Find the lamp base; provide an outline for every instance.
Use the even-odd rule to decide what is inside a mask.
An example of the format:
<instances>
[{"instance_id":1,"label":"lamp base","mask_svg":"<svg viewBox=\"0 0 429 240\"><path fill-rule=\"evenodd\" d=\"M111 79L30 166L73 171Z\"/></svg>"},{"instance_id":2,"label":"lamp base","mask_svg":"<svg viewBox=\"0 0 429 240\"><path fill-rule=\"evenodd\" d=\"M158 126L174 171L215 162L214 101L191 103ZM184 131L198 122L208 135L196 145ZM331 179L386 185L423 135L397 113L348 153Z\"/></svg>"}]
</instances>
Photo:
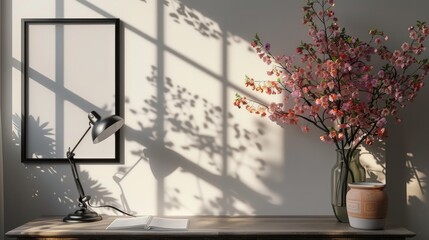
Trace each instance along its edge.
<instances>
[{"instance_id":1,"label":"lamp base","mask_svg":"<svg viewBox=\"0 0 429 240\"><path fill-rule=\"evenodd\" d=\"M74 223L81 222L90 222L99 221L103 218L95 212L90 210L86 208L82 208L78 210L77 210L74 212L69 214L65 217L63 219L64 222L70 222Z\"/></svg>"}]
</instances>

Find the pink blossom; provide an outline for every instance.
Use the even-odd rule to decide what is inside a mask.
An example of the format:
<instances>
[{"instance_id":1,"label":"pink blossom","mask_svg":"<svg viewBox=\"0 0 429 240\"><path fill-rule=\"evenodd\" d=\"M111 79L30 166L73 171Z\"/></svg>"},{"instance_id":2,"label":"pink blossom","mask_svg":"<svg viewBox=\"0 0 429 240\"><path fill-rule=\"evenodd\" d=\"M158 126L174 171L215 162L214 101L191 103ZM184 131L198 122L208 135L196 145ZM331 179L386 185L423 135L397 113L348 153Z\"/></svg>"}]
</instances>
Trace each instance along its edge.
<instances>
[{"instance_id":1,"label":"pink blossom","mask_svg":"<svg viewBox=\"0 0 429 240\"><path fill-rule=\"evenodd\" d=\"M340 141L344 139L344 134L341 132L340 131L337 135L337 140L339 140Z\"/></svg>"},{"instance_id":2,"label":"pink blossom","mask_svg":"<svg viewBox=\"0 0 429 240\"><path fill-rule=\"evenodd\" d=\"M409 34L409 37L414 40L417 39L418 36L416 31L412 30L411 30Z\"/></svg>"},{"instance_id":3,"label":"pink blossom","mask_svg":"<svg viewBox=\"0 0 429 240\"><path fill-rule=\"evenodd\" d=\"M396 50L393 52L393 56L396 58L397 58L401 55L400 51Z\"/></svg>"},{"instance_id":4,"label":"pink blossom","mask_svg":"<svg viewBox=\"0 0 429 240\"><path fill-rule=\"evenodd\" d=\"M296 81L297 80L299 79L299 73L298 72L294 72L293 74L292 72L291 78Z\"/></svg>"},{"instance_id":5,"label":"pink blossom","mask_svg":"<svg viewBox=\"0 0 429 240\"><path fill-rule=\"evenodd\" d=\"M397 67L404 68L405 66L404 57L400 57L395 60L395 64Z\"/></svg>"},{"instance_id":6,"label":"pink blossom","mask_svg":"<svg viewBox=\"0 0 429 240\"><path fill-rule=\"evenodd\" d=\"M265 81L255 81L247 76L245 85L255 91L267 94L283 94L283 100L279 103L272 103L267 106L243 97L236 97L234 105L238 107L244 106L248 111L262 116L268 113L270 119L280 125L297 125L299 121L305 121L314 125L323 132L320 139L327 142L332 141L343 145L350 144L354 146L363 142L369 144L387 136L386 126L388 117L392 116L397 121L401 121L397 116L398 110L414 99L419 90L423 87L424 79L429 72L428 60L420 56L426 49L423 43L429 34L429 29L425 23L418 22L416 26L408 29L411 42L403 42L398 50L391 50L383 43L389 39L383 32L375 29L369 32L375 40L365 42L347 34L344 27L340 26L332 8L325 4L333 4L333 0L310 0L304 8L304 22L309 28L310 41L301 43L295 50L300 57L296 60L291 56L273 56L269 51L271 46L257 37L251 44L263 62L269 65L275 64L266 72L270 79ZM308 132L309 128L306 124L299 124L302 132ZM373 57L378 60L375 64L371 64ZM293 101L287 101L293 96ZM328 7L322 10L322 6Z\"/></svg>"},{"instance_id":7,"label":"pink blossom","mask_svg":"<svg viewBox=\"0 0 429 240\"><path fill-rule=\"evenodd\" d=\"M300 90L298 89L296 90L294 90L290 95L294 98L298 98L302 96L302 94Z\"/></svg>"},{"instance_id":8,"label":"pink blossom","mask_svg":"<svg viewBox=\"0 0 429 240\"><path fill-rule=\"evenodd\" d=\"M330 94L328 99L329 99L330 102L333 102L337 100L338 99L336 94L332 93L334 94Z\"/></svg>"},{"instance_id":9,"label":"pink blossom","mask_svg":"<svg viewBox=\"0 0 429 240\"><path fill-rule=\"evenodd\" d=\"M423 26L422 32L425 36L429 35L429 28L425 26L424 28Z\"/></svg>"},{"instance_id":10,"label":"pink blossom","mask_svg":"<svg viewBox=\"0 0 429 240\"><path fill-rule=\"evenodd\" d=\"M291 125L297 125L298 121L298 118L296 117L290 117L288 120L288 124Z\"/></svg>"},{"instance_id":11,"label":"pink blossom","mask_svg":"<svg viewBox=\"0 0 429 240\"><path fill-rule=\"evenodd\" d=\"M275 113L278 107L276 103L271 103L269 106L269 112L271 113Z\"/></svg>"},{"instance_id":12,"label":"pink blossom","mask_svg":"<svg viewBox=\"0 0 429 240\"><path fill-rule=\"evenodd\" d=\"M289 102L289 96L285 96L283 99L283 103L286 104Z\"/></svg>"},{"instance_id":13,"label":"pink blossom","mask_svg":"<svg viewBox=\"0 0 429 240\"><path fill-rule=\"evenodd\" d=\"M396 123L400 123L403 121L398 117L396 117L395 120Z\"/></svg>"},{"instance_id":14,"label":"pink blossom","mask_svg":"<svg viewBox=\"0 0 429 240\"><path fill-rule=\"evenodd\" d=\"M317 32L316 36L318 37L316 38L323 39L325 36L325 32L323 31L319 31L320 32Z\"/></svg>"},{"instance_id":15,"label":"pink blossom","mask_svg":"<svg viewBox=\"0 0 429 240\"><path fill-rule=\"evenodd\" d=\"M375 142L374 141L372 137L367 137L365 141L365 142L367 145L371 145Z\"/></svg>"},{"instance_id":16,"label":"pink blossom","mask_svg":"<svg viewBox=\"0 0 429 240\"><path fill-rule=\"evenodd\" d=\"M309 31L309 35L312 37L316 36L316 32L315 28L310 28Z\"/></svg>"},{"instance_id":17,"label":"pink blossom","mask_svg":"<svg viewBox=\"0 0 429 240\"><path fill-rule=\"evenodd\" d=\"M352 71L352 67L349 63L345 63L344 66L344 72L348 72Z\"/></svg>"},{"instance_id":18,"label":"pink blossom","mask_svg":"<svg viewBox=\"0 0 429 240\"><path fill-rule=\"evenodd\" d=\"M311 107L311 113L313 114L317 114L319 112L320 108L320 106L318 105L314 105L312 106Z\"/></svg>"},{"instance_id":19,"label":"pink blossom","mask_svg":"<svg viewBox=\"0 0 429 240\"><path fill-rule=\"evenodd\" d=\"M352 101L348 101L344 103L343 103L341 107L341 109L347 112L351 110L352 105Z\"/></svg>"},{"instance_id":20,"label":"pink blossom","mask_svg":"<svg viewBox=\"0 0 429 240\"><path fill-rule=\"evenodd\" d=\"M302 131L306 133L308 133L310 129L307 125L302 125L301 128Z\"/></svg>"},{"instance_id":21,"label":"pink blossom","mask_svg":"<svg viewBox=\"0 0 429 240\"><path fill-rule=\"evenodd\" d=\"M324 135L322 135L321 137L320 135L320 140L324 142L326 142L330 140L328 136Z\"/></svg>"},{"instance_id":22,"label":"pink blossom","mask_svg":"<svg viewBox=\"0 0 429 240\"><path fill-rule=\"evenodd\" d=\"M409 49L409 44L406 42L404 42L401 46L402 50L404 51L408 51Z\"/></svg>"},{"instance_id":23,"label":"pink blossom","mask_svg":"<svg viewBox=\"0 0 429 240\"><path fill-rule=\"evenodd\" d=\"M377 135L375 136L382 137L387 137L387 132L386 128L382 127L384 128L380 128L376 129L375 133Z\"/></svg>"},{"instance_id":24,"label":"pink blossom","mask_svg":"<svg viewBox=\"0 0 429 240\"><path fill-rule=\"evenodd\" d=\"M322 102L321 98L317 98L315 101L315 102L317 105L321 105L322 103Z\"/></svg>"},{"instance_id":25,"label":"pink blossom","mask_svg":"<svg viewBox=\"0 0 429 240\"><path fill-rule=\"evenodd\" d=\"M375 38L375 40L374 40L376 44L381 44L381 39L379 38Z\"/></svg>"},{"instance_id":26,"label":"pink blossom","mask_svg":"<svg viewBox=\"0 0 429 240\"><path fill-rule=\"evenodd\" d=\"M387 122L386 118L384 117L380 119L379 119L376 124L377 127L382 128Z\"/></svg>"}]
</instances>

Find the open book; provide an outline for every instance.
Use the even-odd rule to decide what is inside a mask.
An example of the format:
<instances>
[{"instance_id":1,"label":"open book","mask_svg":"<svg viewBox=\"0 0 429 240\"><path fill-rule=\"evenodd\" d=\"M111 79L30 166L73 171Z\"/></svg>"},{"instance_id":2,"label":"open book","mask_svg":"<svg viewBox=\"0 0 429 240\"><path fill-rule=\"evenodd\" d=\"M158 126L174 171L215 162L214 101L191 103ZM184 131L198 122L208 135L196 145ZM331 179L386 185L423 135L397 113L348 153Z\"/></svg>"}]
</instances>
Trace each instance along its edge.
<instances>
[{"instance_id":1,"label":"open book","mask_svg":"<svg viewBox=\"0 0 429 240\"><path fill-rule=\"evenodd\" d=\"M113 221L106 229L119 230L125 229L132 230L151 230L149 229L158 230L188 230L189 220L187 219L165 218L156 217L147 215L145 216L134 217L128 218L118 218Z\"/></svg>"}]
</instances>

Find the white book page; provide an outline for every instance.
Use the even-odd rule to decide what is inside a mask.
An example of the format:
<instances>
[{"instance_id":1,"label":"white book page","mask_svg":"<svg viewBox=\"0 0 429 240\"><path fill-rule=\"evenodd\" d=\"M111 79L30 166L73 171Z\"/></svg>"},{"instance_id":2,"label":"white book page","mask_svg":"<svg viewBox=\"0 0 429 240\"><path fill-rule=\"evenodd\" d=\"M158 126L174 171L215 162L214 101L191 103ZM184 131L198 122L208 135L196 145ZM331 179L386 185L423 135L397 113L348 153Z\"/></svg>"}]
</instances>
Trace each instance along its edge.
<instances>
[{"instance_id":1,"label":"white book page","mask_svg":"<svg viewBox=\"0 0 429 240\"><path fill-rule=\"evenodd\" d=\"M186 230L188 229L189 221L188 219L183 219L165 218L153 217L152 220L149 225L149 228L154 230L159 229L168 230L166 229L173 230Z\"/></svg>"},{"instance_id":2,"label":"white book page","mask_svg":"<svg viewBox=\"0 0 429 240\"><path fill-rule=\"evenodd\" d=\"M138 216L140 217L122 218L118 218L113 221L106 229L139 229L143 230L148 228L148 225L152 217L153 216Z\"/></svg>"}]
</instances>

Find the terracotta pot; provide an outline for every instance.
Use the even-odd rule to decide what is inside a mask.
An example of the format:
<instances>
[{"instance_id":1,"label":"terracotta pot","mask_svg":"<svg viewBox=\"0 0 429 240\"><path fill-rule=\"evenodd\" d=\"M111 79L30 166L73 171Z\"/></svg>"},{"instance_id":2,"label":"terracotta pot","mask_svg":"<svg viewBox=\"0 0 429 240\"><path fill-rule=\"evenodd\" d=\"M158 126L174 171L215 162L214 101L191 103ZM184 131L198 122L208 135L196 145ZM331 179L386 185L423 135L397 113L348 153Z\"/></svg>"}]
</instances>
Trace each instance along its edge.
<instances>
[{"instance_id":1,"label":"terracotta pot","mask_svg":"<svg viewBox=\"0 0 429 240\"><path fill-rule=\"evenodd\" d=\"M349 219L350 225L355 228L372 230L384 228L387 211L387 194L383 190L386 184L380 183L360 182L358 183L350 183L349 185L350 189L347 194L346 200L347 212Z\"/></svg>"}]
</instances>

